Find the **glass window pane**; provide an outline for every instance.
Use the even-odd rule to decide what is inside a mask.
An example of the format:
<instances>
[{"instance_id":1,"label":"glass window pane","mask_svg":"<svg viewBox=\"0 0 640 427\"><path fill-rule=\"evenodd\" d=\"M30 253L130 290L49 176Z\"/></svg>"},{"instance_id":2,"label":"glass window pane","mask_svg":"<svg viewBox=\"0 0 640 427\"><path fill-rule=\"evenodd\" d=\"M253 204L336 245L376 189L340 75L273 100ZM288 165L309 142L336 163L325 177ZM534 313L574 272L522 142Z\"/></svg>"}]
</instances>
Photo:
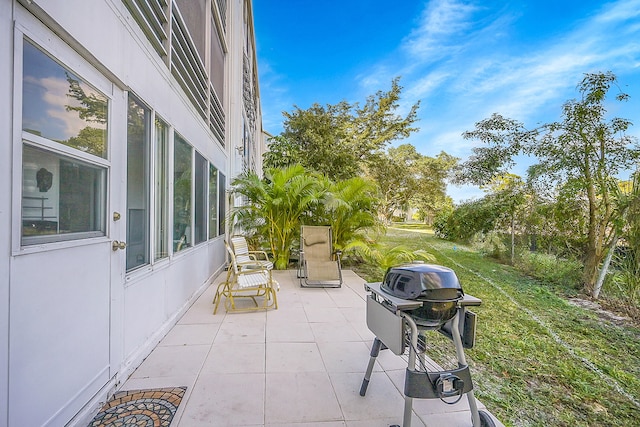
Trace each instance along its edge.
<instances>
[{"instance_id":1,"label":"glass window pane","mask_svg":"<svg viewBox=\"0 0 640 427\"><path fill-rule=\"evenodd\" d=\"M195 189L195 219L194 238L196 244L203 242L207 239L207 195L206 191L208 178L208 164L206 159L196 151L195 154L195 175L194 179Z\"/></svg>"},{"instance_id":2,"label":"glass window pane","mask_svg":"<svg viewBox=\"0 0 640 427\"><path fill-rule=\"evenodd\" d=\"M156 145L155 158L155 253L154 258L159 259L167 257L168 253L170 235L168 232L168 212L169 208L168 191L168 166L169 162L168 153L168 127L161 119L155 119L155 141Z\"/></svg>"},{"instance_id":3,"label":"glass window pane","mask_svg":"<svg viewBox=\"0 0 640 427\"><path fill-rule=\"evenodd\" d=\"M28 245L54 241L75 239L105 235L106 199L106 169L95 166L44 150L24 145L23 153L22 180L22 245Z\"/></svg>"},{"instance_id":4,"label":"glass window pane","mask_svg":"<svg viewBox=\"0 0 640 427\"><path fill-rule=\"evenodd\" d=\"M174 214L173 241L174 239L173 251L177 252L192 245L191 239L192 207L191 193L192 183L192 150L191 146L176 134L174 140Z\"/></svg>"},{"instance_id":5,"label":"glass window pane","mask_svg":"<svg viewBox=\"0 0 640 427\"><path fill-rule=\"evenodd\" d=\"M209 238L215 238L218 234L218 226L217 222L218 216L218 196L217 175L218 173L217 168L210 164L209 169Z\"/></svg>"},{"instance_id":6,"label":"glass window pane","mask_svg":"<svg viewBox=\"0 0 640 427\"><path fill-rule=\"evenodd\" d=\"M149 174L148 155L149 151L150 111L130 95L129 100L127 131L127 232L126 267L127 271L149 263Z\"/></svg>"},{"instance_id":7,"label":"glass window pane","mask_svg":"<svg viewBox=\"0 0 640 427\"><path fill-rule=\"evenodd\" d=\"M225 200L226 188L225 175L221 173L219 175L219 192L218 190L219 199L218 208L219 216L218 227L219 235L223 235L225 232L224 228L226 224L224 224L226 216L225 217L226 205Z\"/></svg>"},{"instance_id":8,"label":"glass window pane","mask_svg":"<svg viewBox=\"0 0 640 427\"><path fill-rule=\"evenodd\" d=\"M23 130L103 158L107 157L107 140L108 98L72 72L58 63L26 39L23 48L23 113L22 126Z\"/></svg>"}]
</instances>

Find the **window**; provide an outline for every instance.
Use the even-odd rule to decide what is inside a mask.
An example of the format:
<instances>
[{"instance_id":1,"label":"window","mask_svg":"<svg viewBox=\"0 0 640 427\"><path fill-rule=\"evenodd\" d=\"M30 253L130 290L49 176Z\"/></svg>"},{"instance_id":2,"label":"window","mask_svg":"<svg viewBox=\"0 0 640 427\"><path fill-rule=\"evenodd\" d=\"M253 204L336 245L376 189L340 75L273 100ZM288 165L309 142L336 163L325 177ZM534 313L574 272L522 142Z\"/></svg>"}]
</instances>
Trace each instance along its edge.
<instances>
[{"instance_id":1,"label":"window","mask_svg":"<svg viewBox=\"0 0 640 427\"><path fill-rule=\"evenodd\" d=\"M209 167L209 238L215 238L218 234L218 187L217 183L218 179L218 170L214 166L210 164Z\"/></svg>"},{"instance_id":2,"label":"window","mask_svg":"<svg viewBox=\"0 0 640 427\"><path fill-rule=\"evenodd\" d=\"M129 271L149 262L149 164L148 160L149 156L150 122L151 111L134 97L130 95L129 100L127 131L127 234L126 269Z\"/></svg>"},{"instance_id":3,"label":"window","mask_svg":"<svg viewBox=\"0 0 640 427\"><path fill-rule=\"evenodd\" d=\"M178 135L175 133L174 144L174 194L173 241L174 239L173 251L177 252L191 246L192 202L192 147Z\"/></svg>"},{"instance_id":4,"label":"window","mask_svg":"<svg viewBox=\"0 0 640 427\"><path fill-rule=\"evenodd\" d=\"M195 244L203 242L207 240L207 192L206 192L208 180L208 162L201 154L196 151L195 154L195 172L194 176L195 194L195 207L194 205L195 221L194 234Z\"/></svg>"},{"instance_id":5,"label":"window","mask_svg":"<svg viewBox=\"0 0 640 427\"><path fill-rule=\"evenodd\" d=\"M108 98L73 72L59 63L31 42L25 39L23 45L22 102L22 124L23 134L22 168L21 245L28 245L101 236L106 235L106 205L107 161L107 142Z\"/></svg>"},{"instance_id":6,"label":"window","mask_svg":"<svg viewBox=\"0 0 640 427\"><path fill-rule=\"evenodd\" d=\"M225 175L219 172L219 180L218 184L219 192L218 190L219 200L218 206L219 210L219 216L220 220L218 222L218 229L219 235L223 235L225 232L225 228L224 230L225 225L224 223L226 207L225 199L226 189Z\"/></svg>"},{"instance_id":7,"label":"window","mask_svg":"<svg viewBox=\"0 0 640 427\"><path fill-rule=\"evenodd\" d=\"M163 59L191 102L222 146L225 144L225 128L224 93L226 44L225 40L227 7L227 0L172 0L122 0L138 25L159 56Z\"/></svg>"},{"instance_id":8,"label":"window","mask_svg":"<svg viewBox=\"0 0 640 427\"><path fill-rule=\"evenodd\" d=\"M168 124L156 117L155 124L155 250L154 259L161 259L168 256L169 239L168 226L169 198L169 194L168 190L169 186L168 174L169 168L169 148L168 144L169 132Z\"/></svg>"}]
</instances>

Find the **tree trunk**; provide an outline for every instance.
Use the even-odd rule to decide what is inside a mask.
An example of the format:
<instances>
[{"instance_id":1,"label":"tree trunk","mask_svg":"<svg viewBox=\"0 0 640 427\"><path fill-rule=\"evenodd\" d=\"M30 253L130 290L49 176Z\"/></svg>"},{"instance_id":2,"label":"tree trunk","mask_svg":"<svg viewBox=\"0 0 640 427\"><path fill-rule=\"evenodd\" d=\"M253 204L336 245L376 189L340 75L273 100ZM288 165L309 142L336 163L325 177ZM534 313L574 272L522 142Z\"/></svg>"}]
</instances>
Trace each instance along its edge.
<instances>
[{"instance_id":1,"label":"tree trunk","mask_svg":"<svg viewBox=\"0 0 640 427\"><path fill-rule=\"evenodd\" d=\"M592 296L594 299L598 299L604 280L608 271L613 254L619 238L615 236L610 246L601 270L597 281L593 290Z\"/></svg>"},{"instance_id":2,"label":"tree trunk","mask_svg":"<svg viewBox=\"0 0 640 427\"><path fill-rule=\"evenodd\" d=\"M511 222L511 265L514 265L515 261L515 231L514 227L515 221L515 217L516 216L512 215Z\"/></svg>"},{"instance_id":3,"label":"tree trunk","mask_svg":"<svg viewBox=\"0 0 640 427\"><path fill-rule=\"evenodd\" d=\"M589 296L593 292L598 274L598 267L600 263L600 258L597 253L596 248L590 245L586 252L585 257L582 280L585 293L589 294Z\"/></svg>"}]
</instances>

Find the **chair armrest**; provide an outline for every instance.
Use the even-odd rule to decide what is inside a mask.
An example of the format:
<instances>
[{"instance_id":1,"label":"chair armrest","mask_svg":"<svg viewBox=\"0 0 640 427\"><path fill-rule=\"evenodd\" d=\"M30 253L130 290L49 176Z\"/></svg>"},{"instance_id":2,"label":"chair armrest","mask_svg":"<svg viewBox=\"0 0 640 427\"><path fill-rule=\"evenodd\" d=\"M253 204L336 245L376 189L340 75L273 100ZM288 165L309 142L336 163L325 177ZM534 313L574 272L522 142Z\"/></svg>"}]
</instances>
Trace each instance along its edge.
<instances>
[{"instance_id":1,"label":"chair armrest","mask_svg":"<svg viewBox=\"0 0 640 427\"><path fill-rule=\"evenodd\" d=\"M255 256L256 258L256 260L262 259L267 260L269 260L268 256L266 252L267 251L261 251L257 250L259 251L250 251L248 252L250 256ZM259 255L260 255L260 257L256 256ZM262 257L264 258L259 258Z\"/></svg>"}]
</instances>

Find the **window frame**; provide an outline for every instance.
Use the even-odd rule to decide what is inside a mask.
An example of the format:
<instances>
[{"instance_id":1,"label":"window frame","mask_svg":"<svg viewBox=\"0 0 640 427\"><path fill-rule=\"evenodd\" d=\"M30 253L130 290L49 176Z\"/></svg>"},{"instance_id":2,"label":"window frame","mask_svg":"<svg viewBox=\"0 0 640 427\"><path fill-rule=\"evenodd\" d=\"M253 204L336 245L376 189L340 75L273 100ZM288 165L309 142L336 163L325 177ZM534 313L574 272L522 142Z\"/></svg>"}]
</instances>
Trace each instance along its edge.
<instances>
[{"instance_id":1,"label":"window frame","mask_svg":"<svg viewBox=\"0 0 640 427\"><path fill-rule=\"evenodd\" d=\"M21 185L15 186L11 198L12 206L11 249L12 255L19 255L92 244L109 240L110 226L108 215L110 200L111 161L113 148L114 87L113 83L67 44L56 36L51 31L30 15L19 13L16 19L13 34L14 43L13 58L13 75L12 88L14 100L12 124L13 134L12 143L13 153L12 158L13 182ZM62 156L105 170L104 194L102 218L104 232L90 232L73 233L77 238L71 238L62 234L50 235L59 237L32 244L22 244L22 217L23 145L28 145L45 151L57 156ZM107 100L107 134L106 138L107 150L104 158L88 153L23 130L23 60L24 44L28 41L43 51L61 65L105 96Z\"/></svg>"}]
</instances>

